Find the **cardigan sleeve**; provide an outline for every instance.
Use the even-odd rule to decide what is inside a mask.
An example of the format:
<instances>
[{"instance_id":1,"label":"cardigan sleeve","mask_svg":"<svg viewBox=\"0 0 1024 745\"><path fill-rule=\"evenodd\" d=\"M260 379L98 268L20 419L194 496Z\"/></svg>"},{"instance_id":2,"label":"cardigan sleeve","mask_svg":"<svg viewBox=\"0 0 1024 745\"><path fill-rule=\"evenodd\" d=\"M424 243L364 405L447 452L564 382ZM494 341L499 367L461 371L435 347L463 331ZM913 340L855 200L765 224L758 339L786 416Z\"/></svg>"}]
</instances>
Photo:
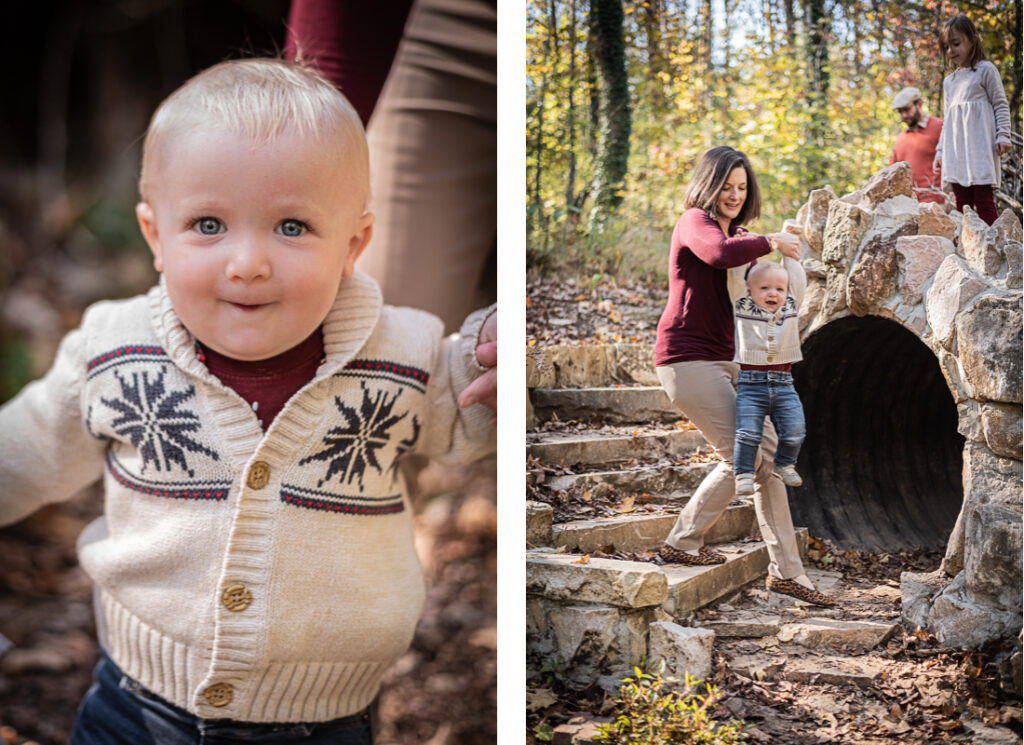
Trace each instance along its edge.
<instances>
[{"instance_id":1,"label":"cardigan sleeve","mask_svg":"<svg viewBox=\"0 0 1024 745\"><path fill-rule=\"evenodd\" d=\"M459 333L443 339L435 368L431 375L426 394L430 413L420 440L423 444L419 451L446 465L465 464L491 453L496 448L496 430L493 411L482 405L474 405L464 409L458 407L457 400L462 391L473 381L488 369L477 361L475 351L483 325L495 311L494 305L474 312L464 322Z\"/></svg>"},{"instance_id":2,"label":"cardigan sleeve","mask_svg":"<svg viewBox=\"0 0 1024 745\"><path fill-rule=\"evenodd\" d=\"M1010 121L1010 113L1007 98L997 68L990 62L981 66L980 82L992 106L993 110L996 128L996 143L1009 143Z\"/></svg>"},{"instance_id":3,"label":"cardigan sleeve","mask_svg":"<svg viewBox=\"0 0 1024 745\"><path fill-rule=\"evenodd\" d=\"M84 353L85 332L80 329L69 333L61 343L55 363L45 377L26 386L17 396L0 408L0 525L16 522L46 504L67 499L102 476L106 443L89 432L85 423L87 411L82 402L86 364Z\"/></svg>"},{"instance_id":4,"label":"cardigan sleeve","mask_svg":"<svg viewBox=\"0 0 1024 745\"><path fill-rule=\"evenodd\" d=\"M682 215L676 227L675 238L703 262L716 269L727 269L746 264L755 259L770 252L768 240L762 236L751 234L735 235L727 238L722 231L720 225L703 210L698 208L691 208Z\"/></svg>"},{"instance_id":5,"label":"cardigan sleeve","mask_svg":"<svg viewBox=\"0 0 1024 745\"><path fill-rule=\"evenodd\" d=\"M789 291L794 297L798 310L802 302L806 289L806 273L800 262L785 256L783 258L785 267L789 276Z\"/></svg>"}]
</instances>

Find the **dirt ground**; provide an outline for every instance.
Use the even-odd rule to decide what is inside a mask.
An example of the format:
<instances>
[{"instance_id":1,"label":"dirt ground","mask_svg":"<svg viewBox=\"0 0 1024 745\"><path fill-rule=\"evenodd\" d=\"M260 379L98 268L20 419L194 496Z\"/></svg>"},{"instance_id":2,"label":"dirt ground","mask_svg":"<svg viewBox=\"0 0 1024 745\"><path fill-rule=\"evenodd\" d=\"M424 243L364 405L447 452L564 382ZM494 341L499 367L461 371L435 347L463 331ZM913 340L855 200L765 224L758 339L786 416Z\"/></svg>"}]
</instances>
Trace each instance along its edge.
<instances>
[{"instance_id":1,"label":"dirt ground","mask_svg":"<svg viewBox=\"0 0 1024 745\"><path fill-rule=\"evenodd\" d=\"M383 745L483 745L496 742L496 564L495 463L492 459L457 470L431 466L419 476L423 496L417 504L416 540L428 585L426 607L411 648L386 676L381 699L382 725L378 741ZM17 525L0 530L0 632L15 644L0 660L0 743L7 745L66 745L79 701L90 684L97 653L90 583L76 562L74 544L80 530L101 510L98 491L89 491L64 504L46 508Z\"/></svg>"}]
</instances>

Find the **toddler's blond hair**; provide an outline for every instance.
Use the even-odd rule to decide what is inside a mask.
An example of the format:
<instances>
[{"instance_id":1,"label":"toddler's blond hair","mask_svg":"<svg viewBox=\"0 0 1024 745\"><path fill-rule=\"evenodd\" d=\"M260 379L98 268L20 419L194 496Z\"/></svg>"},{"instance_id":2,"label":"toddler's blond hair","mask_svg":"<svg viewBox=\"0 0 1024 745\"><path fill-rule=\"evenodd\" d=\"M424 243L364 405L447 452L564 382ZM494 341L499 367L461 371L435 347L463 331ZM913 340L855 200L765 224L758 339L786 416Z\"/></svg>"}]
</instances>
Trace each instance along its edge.
<instances>
[{"instance_id":1,"label":"toddler's blond hair","mask_svg":"<svg viewBox=\"0 0 1024 745\"><path fill-rule=\"evenodd\" d=\"M141 198L148 202L156 185L152 182L155 162L164 142L175 136L212 127L223 128L257 142L267 142L286 132L293 132L302 137L310 137L323 144L328 154L335 151L343 154L360 190L360 209L365 209L369 196L369 158L365 132L355 108L332 84L315 71L300 64L272 58L256 58L222 62L197 74L164 100L153 115L144 142L139 187Z\"/></svg>"},{"instance_id":2,"label":"toddler's blond hair","mask_svg":"<svg viewBox=\"0 0 1024 745\"><path fill-rule=\"evenodd\" d=\"M766 272L778 272L787 278L787 284L789 277L788 272L784 266L778 263L770 261L761 261L752 266L748 271L746 275L746 281L748 286L754 282L756 277Z\"/></svg>"}]
</instances>

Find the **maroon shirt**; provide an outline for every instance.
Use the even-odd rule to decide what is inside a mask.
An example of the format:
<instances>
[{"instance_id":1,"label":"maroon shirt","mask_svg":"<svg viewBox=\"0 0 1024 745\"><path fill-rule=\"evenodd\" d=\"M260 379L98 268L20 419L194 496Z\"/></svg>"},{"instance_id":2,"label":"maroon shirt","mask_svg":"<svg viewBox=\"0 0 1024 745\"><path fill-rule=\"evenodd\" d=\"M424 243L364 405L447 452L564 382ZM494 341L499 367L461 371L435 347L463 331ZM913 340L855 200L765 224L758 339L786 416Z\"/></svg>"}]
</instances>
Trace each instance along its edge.
<instances>
[{"instance_id":1,"label":"maroon shirt","mask_svg":"<svg viewBox=\"0 0 1024 745\"><path fill-rule=\"evenodd\" d=\"M295 347L274 357L256 361L242 361L227 357L200 345L203 358L210 372L226 386L236 392L251 406L256 403L255 413L265 431L289 399L314 377L324 358L322 331L318 328L305 340Z\"/></svg>"},{"instance_id":2,"label":"maroon shirt","mask_svg":"<svg viewBox=\"0 0 1024 745\"><path fill-rule=\"evenodd\" d=\"M293 0L290 10L286 44L286 59L295 59L297 51L306 60L312 60L318 70L346 96L356 109L364 125L369 121L394 59L413 0L390 0L386 3L373 3L362 0Z\"/></svg>"},{"instance_id":3,"label":"maroon shirt","mask_svg":"<svg viewBox=\"0 0 1024 745\"><path fill-rule=\"evenodd\" d=\"M764 236L745 235L742 228L731 227L732 237L726 238L717 222L700 208L689 208L679 219L672 234L669 265L669 298L658 325L654 361L659 366L685 361L728 361L734 358L734 325L732 309L727 288L727 269L747 263L770 252L768 240Z\"/></svg>"}]
</instances>

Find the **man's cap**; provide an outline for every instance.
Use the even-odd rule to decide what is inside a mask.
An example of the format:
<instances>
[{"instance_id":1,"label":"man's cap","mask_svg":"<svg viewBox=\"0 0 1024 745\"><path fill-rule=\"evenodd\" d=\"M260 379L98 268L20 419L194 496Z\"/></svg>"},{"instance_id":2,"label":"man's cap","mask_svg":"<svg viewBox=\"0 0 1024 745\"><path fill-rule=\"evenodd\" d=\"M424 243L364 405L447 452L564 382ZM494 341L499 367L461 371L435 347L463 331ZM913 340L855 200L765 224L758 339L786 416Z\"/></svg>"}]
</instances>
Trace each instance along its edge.
<instances>
[{"instance_id":1,"label":"man's cap","mask_svg":"<svg viewBox=\"0 0 1024 745\"><path fill-rule=\"evenodd\" d=\"M905 87L897 93L892 102L892 109L897 110L912 103L917 100L921 99L921 92L915 87Z\"/></svg>"}]
</instances>

